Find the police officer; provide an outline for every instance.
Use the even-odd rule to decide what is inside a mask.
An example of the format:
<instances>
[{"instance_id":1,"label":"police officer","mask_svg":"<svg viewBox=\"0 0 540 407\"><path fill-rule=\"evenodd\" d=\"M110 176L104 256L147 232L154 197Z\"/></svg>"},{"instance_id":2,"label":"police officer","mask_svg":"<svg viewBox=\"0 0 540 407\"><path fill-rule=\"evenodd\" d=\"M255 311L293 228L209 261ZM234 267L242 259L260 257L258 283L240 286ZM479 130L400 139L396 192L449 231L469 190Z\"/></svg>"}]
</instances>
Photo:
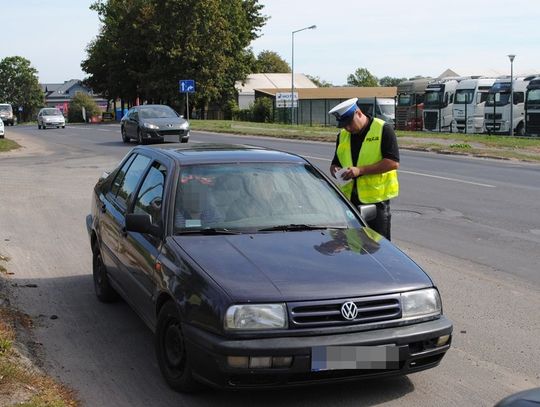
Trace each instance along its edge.
<instances>
[{"instance_id":1,"label":"police officer","mask_svg":"<svg viewBox=\"0 0 540 407\"><path fill-rule=\"evenodd\" d=\"M337 137L335 154L330 168L331 174L335 177L340 177L342 182L353 180L339 187L355 206L362 204L375 204L377 208L377 217L368 223L370 227L390 240L391 236L390 231L391 226L390 199L398 196L399 188L397 173L399 166L399 151L396 136L392 127L380 119L371 117L363 113L357 104L357 98L353 98L339 104L328 112L337 118L337 127L342 129Z\"/></svg>"}]
</instances>

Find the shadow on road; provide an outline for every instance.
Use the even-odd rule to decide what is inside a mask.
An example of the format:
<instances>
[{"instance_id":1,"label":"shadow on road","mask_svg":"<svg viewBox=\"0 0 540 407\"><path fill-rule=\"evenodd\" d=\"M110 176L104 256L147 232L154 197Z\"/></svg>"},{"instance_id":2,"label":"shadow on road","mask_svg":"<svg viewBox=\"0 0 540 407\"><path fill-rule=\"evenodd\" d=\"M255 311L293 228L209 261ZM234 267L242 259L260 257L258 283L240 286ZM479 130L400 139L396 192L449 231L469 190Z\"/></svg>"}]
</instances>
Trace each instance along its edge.
<instances>
[{"instance_id":1,"label":"shadow on road","mask_svg":"<svg viewBox=\"0 0 540 407\"><path fill-rule=\"evenodd\" d=\"M161 377L154 354L153 335L127 304L122 301L112 304L102 304L95 298L91 274L61 278L24 280L13 278L8 280L14 288L14 293L21 307L34 319L36 340L34 345L42 348L37 354L44 358L44 365L50 372L75 389L84 405L145 406L253 406L281 406L285 405L326 406L340 405L369 406L400 398L414 390L414 385L407 377L403 377L286 389L229 392L205 388L198 393L188 395L176 393L169 388Z\"/></svg>"}]
</instances>

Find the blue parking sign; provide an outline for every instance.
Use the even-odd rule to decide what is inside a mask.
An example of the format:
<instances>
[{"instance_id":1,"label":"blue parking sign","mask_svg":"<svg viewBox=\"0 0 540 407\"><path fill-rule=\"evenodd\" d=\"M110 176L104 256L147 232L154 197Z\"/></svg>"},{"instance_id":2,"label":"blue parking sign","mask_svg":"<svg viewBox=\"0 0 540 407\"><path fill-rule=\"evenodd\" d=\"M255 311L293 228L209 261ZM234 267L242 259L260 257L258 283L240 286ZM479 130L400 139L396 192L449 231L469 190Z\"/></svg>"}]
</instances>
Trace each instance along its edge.
<instances>
[{"instance_id":1,"label":"blue parking sign","mask_svg":"<svg viewBox=\"0 0 540 407\"><path fill-rule=\"evenodd\" d=\"M179 88L180 92L185 93L195 93L195 81L193 80L180 80L179 83Z\"/></svg>"}]
</instances>

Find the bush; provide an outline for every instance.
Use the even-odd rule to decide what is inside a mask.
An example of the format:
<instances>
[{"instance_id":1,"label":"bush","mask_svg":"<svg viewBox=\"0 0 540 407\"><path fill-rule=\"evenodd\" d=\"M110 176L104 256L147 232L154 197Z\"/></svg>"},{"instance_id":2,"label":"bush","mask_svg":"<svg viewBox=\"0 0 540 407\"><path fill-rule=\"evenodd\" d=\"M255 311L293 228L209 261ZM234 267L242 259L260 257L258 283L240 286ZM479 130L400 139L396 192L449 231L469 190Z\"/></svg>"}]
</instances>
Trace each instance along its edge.
<instances>
[{"instance_id":1,"label":"bush","mask_svg":"<svg viewBox=\"0 0 540 407\"><path fill-rule=\"evenodd\" d=\"M101 111L97 105L94 100L90 95L82 93L77 93L69 104L68 117L68 121L73 123L74 122L84 122L82 114L82 107L84 106L86 113L86 117L88 121L92 116L99 115Z\"/></svg>"},{"instance_id":2,"label":"bush","mask_svg":"<svg viewBox=\"0 0 540 407\"><path fill-rule=\"evenodd\" d=\"M253 121L258 122L268 123L273 122L273 103L271 99L266 97L262 97L256 99L254 104L252 108L253 116Z\"/></svg>"}]
</instances>

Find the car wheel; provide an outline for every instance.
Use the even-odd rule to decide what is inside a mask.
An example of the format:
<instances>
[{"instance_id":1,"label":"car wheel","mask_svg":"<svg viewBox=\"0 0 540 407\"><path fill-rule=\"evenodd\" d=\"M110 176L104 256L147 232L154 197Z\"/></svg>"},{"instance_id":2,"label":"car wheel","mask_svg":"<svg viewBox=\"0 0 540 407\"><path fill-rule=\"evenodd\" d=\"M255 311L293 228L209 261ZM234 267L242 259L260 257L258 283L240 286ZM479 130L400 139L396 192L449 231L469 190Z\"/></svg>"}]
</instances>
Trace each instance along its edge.
<instances>
[{"instance_id":1,"label":"car wheel","mask_svg":"<svg viewBox=\"0 0 540 407\"><path fill-rule=\"evenodd\" d=\"M519 124L516 129L515 136L524 137L525 135L525 129L523 123L524 122L519 123Z\"/></svg>"},{"instance_id":2,"label":"car wheel","mask_svg":"<svg viewBox=\"0 0 540 407\"><path fill-rule=\"evenodd\" d=\"M110 284L106 268L104 263L99 249L96 244L93 249L93 275L94 287L96 295L101 302L107 303L116 301L118 298L118 294Z\"/></svg>"},{"instance_id":3,"label":"car wheel","mask_svg":"<svg viewBox=\"0 0 540 407\"><path fill-rule=\"evenodd\" d=\"M64 129L65 129L65 125L61 127L63 128Z\"/></svg>"},{"instance_id":4,"label":"car wheel","mask_svg":"<svg viewBox=\"0 0 540 407\"><path fill-rule=\"evenodd\" d=\"M42 127L39 123L38 126L39 131Z\"/></svg>"},{"instance_id":5,"label":"car wheel","mask_svg":"<svg viewBox=\"0 0 540 407\"><path fill-rule=\"evenodd\" d=\"M192 370L189 361L189 357L186 351L184 336L182 332L180 316L174 303L170 300L162 308L159 314L155 336L155 346L157 359L161 372L169 386L175 390L181 392L193 392L201 386L194 379L192 375Z\"/></svg>"},{"instance_id":6,"label":"car wheel","mask_svg":"<svg viewBox=\"0 0 540 407\"><path fill-rule=\"evenodd\" d=\"M126 132L125 127L122 126L121 128L121 132L122 140L124 143L128 143L130 142L130 138L127 136Z\"/></svg>"},{"instance_id":7,"label":"car wheel","mask_svg":"<svg viewBox=\"0 0 540 407\"><path fill-rule=\"evenodd\" d=\"M137 131L137 142L139 145L143 145L144 143L143 137L140 128L138 128Z\"/></svg>"}]
</instances>

